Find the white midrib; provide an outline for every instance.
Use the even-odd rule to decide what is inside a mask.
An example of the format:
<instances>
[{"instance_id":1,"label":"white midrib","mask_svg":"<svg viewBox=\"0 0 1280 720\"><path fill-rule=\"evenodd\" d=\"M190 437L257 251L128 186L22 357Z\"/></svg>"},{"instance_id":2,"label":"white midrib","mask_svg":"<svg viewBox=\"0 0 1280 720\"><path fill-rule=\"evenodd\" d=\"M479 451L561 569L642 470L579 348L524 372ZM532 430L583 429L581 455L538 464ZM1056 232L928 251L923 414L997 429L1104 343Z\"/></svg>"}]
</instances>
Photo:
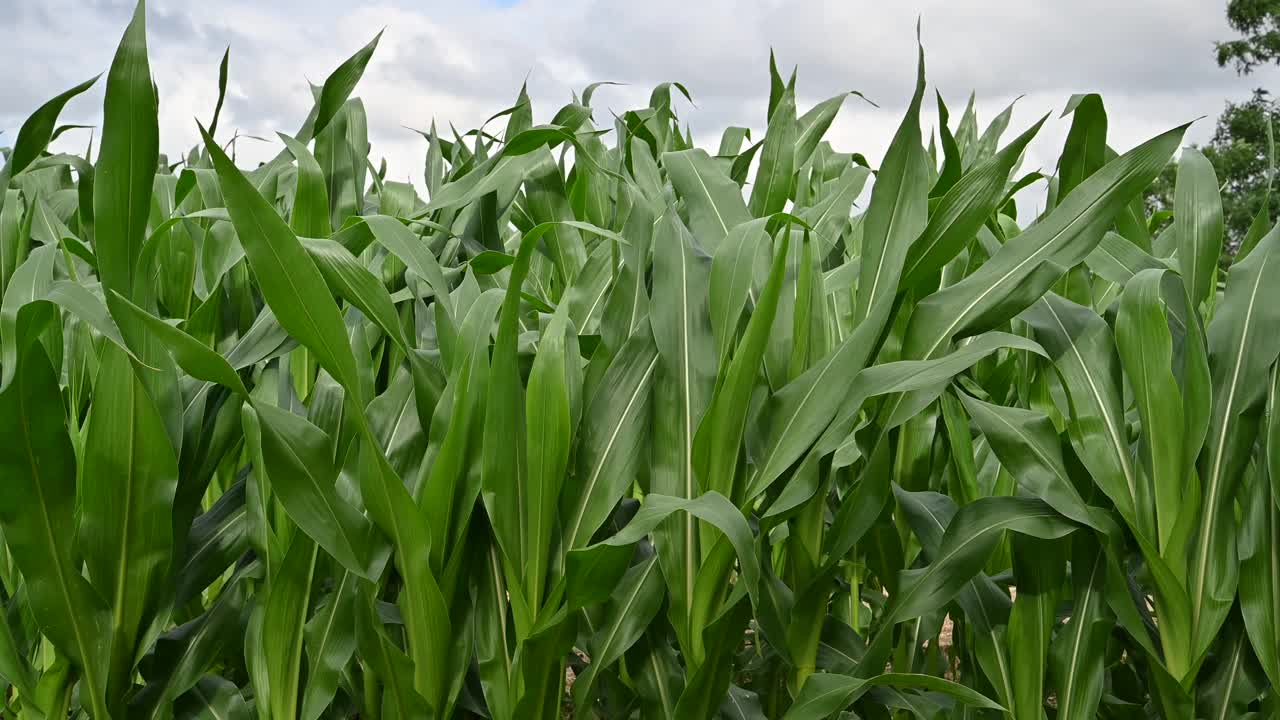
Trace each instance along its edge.
<instances>
[{"instance_id":1,"label":"white midrib","mask_svg":"<svg viewBox=\"0 0 1280 720\"><path fill-rule=\"evenodd\" d=\"M1015 521L1015 517L993 523L979 531L974 533L945 553L941 555L925 569L925 573L920 576L921 580L917 582L901 596L907 598L897 603L897 608L906 605L914 596L916 589L920 587L924 579L933 575L939 566L959 554L963 549L988 533L996 530L1000 530ZM1051 518L1058 515L1055 513L1037 513L1024 515L1021 519Z\"/></svg>"},{"instance_id":2,"label":"white midrib","mask_svg":"<svg viewBox=\"0 0 1280 720\"><path fill-rule=\"evenodd\" d=\"M129 567L129 557L128 553L133 511L132 502L134 479L134 464L136 449L136 439L140 433L136 425L136 389L132 384L137 381L131 377L128 392L129 437L124 455L127 460L127 470L125 474L124 512L122 522L119 552L117 563L113 604L113 634L119 633L123 629L126 588L126 578Z\"/></svg>"},{"instance_id":3,"label":"white midrib","mask_svg":"<svg viewBox=\"0 0 1280 720\"><path fill-rule=\"evenodd\" d=\"M1126 484L1129 490L1133 511L1137 513L1136 483L1122 442L1112 419L1105 411L1106 406L1092 373L1079 350L1074 338L1067 329L1057 312L1046 299L1040 300L1048 310L1063 333L1069 344L1072 353L1080 364L1092 394L1101 411L1102 417L1125 476Z\"/></svg>"},{"instance_id":4,"label":"white midrib","mask_svg":"<svg viewBox=\"0 0 1280 720\"><path fill-rule=\"evenodd\" d=\"M859 322L866 320L870 315L871 307L876 297L879 282L882 277L885 257L889 254L889 243L893 236L901 204L902 192L895 194L888 225L885 235L885 243L880 249L880 254L871 286L867 295L865 314L858 318L859 313L855 313L855 320ZM904 182L908 171L910 161L914 160L914 151L909 151L907 157L903 163L901 172L897 175L897 182L899 189Z\"/></svg>"},{"instance_id":5,"label":"white midrib","mask_svg":"<svg viewBox=\"0 0 1280 720\"><path fill-rule=\"evenodd\" d=\"M1230 386L1222 415L1222 426L1214 450L1214 456L1209 479L1209 491L1205 507L1207 512L1197 551L1196 592L1193 598L1193 629L1198 637L1207 571L1207 557L1216 517L1215 508L1219 491L1225 443L1240 373L1249 339L1256 296L1268 262L1269 256L1260 267L1251 292Z\"/></svg>"},{"instance_id":6,"label":"white midrib","mask_svg":"<svg viewBox=\"0 0 1280 720\"><path fill-rule=\"evenodd\" d=\"M729 229L710 193L708 188L697 169L692 160L688 155L683 155L700 186L708 201L718 221L726 235Z\"/></svg>"},{"instance_id":7,"label":"white midrib","mask_svg":"<svg viewBox=\"0 0 1280 720\"><path fill-rule=\"evenodd\" d=\"M492 545L489 550L490 569L495 589L495 601L500 603L505 594L503 586L501 570L498 564L496 550ZM505 623L499 623L499 633L503 648L502 659L503 659L505 675L509 683L512 673L512 664Z\"/></svg>"},{"instance_id":8,"label":"white midrib","mask_svg":"<svg viewBox=\"0 0 1280 720\"><path fill-rule=\"evenodd\" d=\"M766 204L773 189L775 179L778 174L776 171L776 165L782 155L782 151L781 143L775 143L772 162L775 166L770 174L764 187L764 192L763 197ZM794 145L791 150L794 152ZM766 153L769 148L766 147Z\"/></svg>"},{"instance_id":9,"label":"white midrib","mask_svg":"<svg viewBox=\"0 0 1280 720\"><path fill-rule=\"evenodd\" d=\"M1233 652L1230 670L1228 674L1229 680L1227 684L1226 690L1223 694L1223 701L1221 709L1218 716L1218 720L1225 720L1227 717L1227 712L1231 705L1230 700L1238 675L1240 662L1244 640L1242 636L1237 638L1235 648Z\"/></svg>"},{"instance_id":10,"label":"white midrib","mask_svg":"<svg viewBox=\"0 0 1280 720\"><path fill-rule=\"evenodd\" d=\"M992 637L992 646L995 653L1001 681L1005 695L1011 701L1013 697L1013 691L1008 673L1008 663L1001 644L996 638ZM922 508L937 527L945 533L945 527L930 507L922 502ZM975 591L974 595L983 614L983 619L987 626L991 626L990 618L988 617L986 607L982 600L981 594ZM968 585L976 587L975 580L970 580Z\"/></svg>"},{"instance_id":11,"label":"white midrib","mask_svg":"<svg viewBox=\"0 0 1280 720\"><path fill-rule=\"evenodd\" d=\"M362 565L367 558L356 558L355 546L345 532L346 528L341 522L337 522L338 514L337 508L329 497L324 491L328 486L323 484L311 473L309 465L293 451L292 447L286 442L281 442L280 446L291 460L296 463L299 468L303 469L303 473L310 482L311 486L315 488L317 497L321 499L328 514L335 519L335 527L338 531L338 535L343 541L345 548L351 555L351 559L361 561ZM367 436L370 441L375 441L371 433ZM362 566L362 570L369 570Z\"/></svg>"},{"instance_id":12,"label":"white midrib","mask_svg":"<svg viewBox=\"0 0 1280 720\"><path fill-rule=\"evenodd\" d=\"M1085 627L1086 626L1093 586L1100 563L1096 558L1084 596L1082 607L1073 613L1077 622L1072 647L1071 659L1068 667L1070 671L1066 678L1062 695L1063 705L1061 716L1068 719L1072 717L1070 713L1071 702L1074 696L1073 689L1077 675L1075 671L1077 665Z\"/></svg>"},{"instance_id":13,"label":"white midrib","mask_svg":"<svg viewBox=\"0 0 1280 720\"><path fill-rule=\"evenodd\" d=\"M660 356L655 353L654 357L650 362L623 410L620 420L615 425L606 444L600 460L596 465L582 494L582 501L578 507L571 531L567 535L571 545L576 545L576 538L590 497L605 465L605 461L611 453L623 426L630 415L635 404L648 386L648 382L656 367Z\"/></svg>"},{"instance_id":14,"label":"white midrib","mask_svg":"<svg viewBox=\"0 0 1280 720\"><path fill-rule=\"evenodd\" d=\"M585 329L588 325L597 308L609 289L613 284L607 279L606 279L592 304L588 308L586 313L583 318L583 328Z\"/></svg>"},{"instance_id":15,"label":"white midrib","mask_svg":"<svg viewBox=\"0 0 1280 720\"><path fill-rule=\"evenodd\" d=\"M36 459L31 440L31 429L26 419L28 415L23 390L24 379L19 378L17 391L22 410L21 422L23 442L23 446L32 475L33 485L38 497L41 518L59 587L68 607L71 611L71 593L68 581L68 570L56 549L57 545L48 512L48 502L44 495L44 484L40 477L40 466ZM77 645L86 661L91 657L78 614L72 611L68 613ZM97 695L101 690L96 678L96 663L86 662L83 671L91 695Z\"/></svg>"},{"instance_id":16,"label":"white midrib","mask_svg":"<svg viewBox=\"0 0 1280 720\"><path fill-rule=\"evenodd\" d=\"M290 660L290 675L295 683L294 692L286 701L288 710L287 717L295 717L298 704L297 689L296 684L301 681L301 668L303 649L303 639L309 603L309 597L304 594L303 605L296 621L294 634L292 640L295 645L291 652L292 656ZM311 587L314 578L319 550L319 545L313 542L311 550L311 556L306 578L306 587Z\"/></svg>"},{"instance_id":17,"label":"white midrib","mask_svg":"<svg viewBox=\"0 0 1280 720\"><path fill-rule=\"evenodd\" d=\"M246 515L247 511L244 505L239 510L231 515L218 530L205 541L201 546L191 553L191 558L184 567L184 572L186 568L190 568L195 561L206 549L210 547L225 534L237 526L238 521Z\"/></svg>"},{"instance_id":18,"label":"white midrib","mask_svg":"<svg viewBox=\"0 0 1280 720\"><path fill-rule=\"evenodd\" d=\"M682 238L679 250L680 264L681 341L683 385L683 399L684 421L682 431L685 437L682 449L684 462L685 480L684 497L693 500L695 491L692 464L692 380L690 368L687 262L686 251ZM695 517L690 513L685 513L685 581L686 611L691 618L693 610L695 579Z\"/></svg>"},{"instance_id":19,"label":"white midrib","mask_svg":"<svg viewBox=\"0 0 1280 720\"><path fill-rule=\"evenodd\" d=\"M1058 239L1068 234L1074 226L1093 210L1112 189L1119 185L1119 180L1102 193L1062 229L1056 233L1049 239L984 290L967 306L958 314L956 318L935 340L922 359L930 359L939 347L950 339L954 331L966 318L969 312L1011 277L1027 265L1052 250L1057 250L1054 246Z\"/></svg>"},{"instance_id":20,"label":"white midrib","mask_svg":"<svg viewBox=\"0 0 1280 720\"><path fill-rule=\"evenodd\" d=\"M619 608L619 620L626 617L631 610L650 575L657 564L656 560L651 560L649 566L644 571L642 576L638 581L635 588L629 595L626 600ZM607 653L618 633L622 623L618 621L613 627L602 644L599 660L603 661Z\"/></svg>"}]
</instances>

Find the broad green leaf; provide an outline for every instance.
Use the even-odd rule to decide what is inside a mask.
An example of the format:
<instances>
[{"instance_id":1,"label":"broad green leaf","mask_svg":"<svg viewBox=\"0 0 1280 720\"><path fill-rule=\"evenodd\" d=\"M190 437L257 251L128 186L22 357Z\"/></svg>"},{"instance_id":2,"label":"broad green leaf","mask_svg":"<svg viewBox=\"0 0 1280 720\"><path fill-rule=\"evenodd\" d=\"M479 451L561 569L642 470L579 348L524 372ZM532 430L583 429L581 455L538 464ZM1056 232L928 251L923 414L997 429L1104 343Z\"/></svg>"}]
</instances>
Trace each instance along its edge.
<instances>
[{"instance_id":1,"label":"broad green leaf","mask_svg":"<svg viewBox=\"0 0 1280 720\"><path fill-rule=\"evenodd\" d=\"M864 224L860 271L854 311L854 323L873 325L872 337L878 337L887 320L909 250L926 226L928 218L928 170L921 141L919 113L925 87L925 66L922 46L919 50L916 89L903 120L894 136L877 176Z\"/></svg>"},{"instance_id":2,"label":"broad green leaf","mask_svg":"<svg viewBox=\"0 0 1280 720\"><path fill-rule=\"evenodd\" d=\"M1072 116L1072 122L1058 166L1058 199L1069 197L1071 192L1106 163L1108 119L1101 97L1093 93L1075 97L1067 110Z\"/></svg>"},{"instance_id":3,"label":"broad green leaf","mask_svg":"<svg viewBox=\"0 0 1280 720\"><path fill-rule=\"evenodd\" d=\"M383 34L379 32L371 41L337 67L325 80L315 109L314 121L309 131L302 134L301 141L317 137L326 129L333 118L345 104L361 78Z\"/></svg>"},{"instance_id":4,"label":"broad green leaf","mask_svg":"<svg viewBox=\"0 0 1280 720\"><path fill-rule=\"evenodd\" d=\"M107 689L112 698L123 694L129 683L139 638L160 595L174 545L172 514L178 479L177 459L167 437L161 417L127 356L115 346L107 346L102 356L84 443L84 467L80 476L79 498L82 503L77 538L91 580L112 609L112 650Z\"/></svg>"},{"instance_id":5,"label":"broad green leaf","mask_svg":"<svg viewBox=\"0 0 1280 720\"><path fill-rule=\"evenodd\" d=\"M119 303L117 307L143 325L167 347L180 367L191 376L204 380L221 384L247 398L249 393L240 377L224 357L177 327L147 313L122 297L118 297Z\"/></svg>"},{"instance_id":6,"label":"broad green leaf","mask_svg":"<svg viewBox=\"0 0 1280 720\"><path fill-rule=\"evenodd\" d=\"M1238 576L1235 514L1232 509L1243 468L1248 459L1257 421L1245 414L1261 402L1266 393L1268 368L1280 353L1280 334L1270 330L1280 326L1280 304L1275 296L1276 285L1267 282L1280 258L1280 230L1273 229L1244 260L1234 265L1228 275L1227 290L1210 323L1207 335L1213 392L1212 408L1206 443L1198 462L1203 496L1201 519L1193 544L1189 587L1195 622L1194 647L1197 656L1206 650L1227 617Z\"/></svg>"},{"instance_id":7,"label":"broad green leaf","mask_svg":"<svg viewBox=\"0 0 1280 720\"><path fill-rule=\"evenodd\" d=\"M547 577L549 555L557 507L569 460L571 440L574 434L575 419L571 407L572 395L581 385L581 371L578 362L577 338L568 319L568 305L561 305L542 334L528 380L525 415L526 444L528 456L529 514L525 546L531 550L522 573L531 607L539 607Z\"/></svg>"},{"instance_id":8,"label":"broad green leaf","mask_svg":"<svg viewBox=\"0 0 1280 720\"><path fill-rule=\"evenodd\" d=\"M1021 315L1033 328L1038 341L1048 350L1070 398L1070 407L1062 409L1069 418L1069 432L1074 448L1096 484L1112 501L1123 517L1138 531L1153 539L1157 534L1149 503L1150 489L1141 484L1132 458L1124 422L1124 406L1120 366L1111 329L1095 312L1049 292Z\"/></svg>"},{"instance_id":9,"label":"broad green leaf","mask_svg":"<svg viewBox=\"0 0 1280 720\"><path fill-rule=\"evenodd\" d=\"M787 90L782 94L770 115L759 166L752 189L749 206L754 217L764 217L783 210L793 191L795 168L795 149L797 128L794 90Z\"/></svg>"},{"instance_id":10,"label":"broad green leaf","mask_svg":"<svg viewBox=\"0 0 1280 720\"><path fill-rule=\"evenodd\" d=\"M1274 686L1280 674L1280 648L1272 641L1280 630L1280 554L1280 510L1271 495L1273 481L1269 471L1258 469L1250 487L1244 491L1242 503L1244 513L1239 540L1241 565L1239 588L1241 614L1254 652L1263 670ZM1276 418L1269 413L1268 447L1274 447ZM1274 403L1276 387L1273 382L1269 403ZM1269 409L1274 412L1274 404Z\"/></svg>"},{"instance_id":11,"label":"broad green leaf","mask_svg":"<svg viewBox=\"0 0 1280 720\"><path fill-rule=\"evenodd\" d=\"M693 463L706 489L718 492L732 498L738 496L735 480L752 390L760 371L777 308L789 249L790 234L785 232L775 254L768 279L748 322L743 337L723 373L705 417L698 429L693 450Z\"/></svg>"},{"instance_id":12,"label":"broad green leaf","mask_svg":"<svg viewBox=\"0 0 1280 720\"><path fill-rule=\"evenodd\" d=\"M935 209L929 214L929 220L920 237L910 246L902 274L902 284L904 288L916 287L926 277L939 270L957 254L972 238L984 221L995 211L1002 200L1009 173L1021 157L1028 143L1035 137L1047 118L1043 118L1003 149L963 175L942 198Z\"/></svg>"},{"instance_id":13,"label":"broad green leaf","mask_svg":"<svg viewBox=\"0 0 1280 720\"><path fill-rule=\"evenodd\" d=\"M302 142L281 133L277 133L297 163L296 188L293 202L290 226L295 233L301 236L320 238L328 237L330 233L329 202L323 171L315 158Z\"/></svg>"},{"instance_id":14,"label":"broad green leaf","mask_svg":"<svg viewBox=\"0 0 1280 720\"><path fill-rule=\"evenodd\" d=\"M689 208L689 226L700 247L710 254L716 252L721 240L734 228L752 218L742 197L740 188L716 166L713 160L705 151L693 149L663 154L661 159L672 185Z\"/></svg>"},{"instance_id":15,"label":"broad green leaf","mask_svg":"<svg viewBox=\"0 0 1280 720\"><path fill-rule=\"evenodd\" d=\"M1055 429L1047 416L1036 411L990 404L962 393L960 398L969 416L981 431L1005 470L1014 476L1020 485L1033 496L1042 500L1066 517L1104 532L1112 532L1116 529L1100 510L1086 504L1069 477Z\"/></svg>"},{"instance_id":16,"label":"broad green leaf","mask_svg":"<svg viewBox=\"0 0 1280 720\"><path fill-rule=\"evenodd\" d=\"M1223 238L1223 213L1218 181L1212 163L1199 151L1193 147L1184 149L1179 159L1174 202L1174 231L1177 241L1179 269L1189 296L1195 305L1210 299L1213 290L1218 260L1222 252Z\"/></svg>"},{"instance_id":17,"label":"broad green leaf","mask_svg":"<svg viewBox=\"0 0 1280 720\"><path fill-rule=\"evenodd\" d=\"M1076 526L1041 501L1021 498L992 497L982 499L960 509L949 525L941 543L942 552L927 567L901 571L898 594L890 599L883 622L885 628L933 610L950 600L979 570L1006 529L1047 540L1060 538L1073 532Z\"/></svg>"},{"instance_id":18,"label":"broad green leaf","mask_svg":"<svg viewBox=\"0 0 1280 720\"><path fill-rule=\"evenodd\" d=\"M836 674L821 673L811 676L804 688L784 717L788 720L819 720L835 715L855 702L873 687L882 686L905 688L917 687L946 694L971 707L993 710L1004 710L1001 706L977 692L957 683L927 675L888 673L865 679Z\"/></svg>"},{"instance_id":19,"label":"broad green leaf","mask_svg":"<svg viewBox=\"0 0 1280 720\"><path fill-rule=\"evenodd\" d=\"M600 389L589 402L584 412L575 462L578 481L565 488L561 502L562 531L566 550L584 547L605 521L640 469L649 429L652 387L659 359L652 337L646 330L634 336L619 350L602 379Z\"/></svg>"},{"instance_id":20,"label":"broad green leaf","mask_svg":"<svg viewBox=\"0 0 1280 720\"><path fill-rule=\"evenodd\" d=\"M21 173L44 153L53 138L58 117L69 101L86 91L95 84L99 76L96 76L56 96L43 104L25 120L19 131L4 171L0 172L0 187L7 188L9 179ZM5 202L0 199L0 209Z\"/></svg>"},{"instance_id":21,"label":"broad green leaf","mask_svg":"<svg viewBox=\"0 0 1280 720\"><path fill-rule=\"evenodd\" d=\"M1111 628L1102 589L1106 575L1101 550L1091 543L1083 542L1073 548L1072 577L1074 587L1070 618L1057 634L1050 648L1049 666L1051 681L1056 690L1059 714L1062 720L1087 720L1095 717L1104 690L1106 641Z\"/></svg>"},{"instance_id":22,"label":"broad green leaf","mask_svg":"<svg viewBox=\"0 0 1280 720\"><path fill-rule=\"evenodd\" d=\"M592 662L587 671L575 680L572 692L579 717L585 717L594 699L592 692L598 675L617 661L639 638L659 611L663 598L663 584L656 557L651 555L648 559L630 568L610 597L610 601L605 610L605 620L592 636L588 649Z\"/></svg>"},{"instance_id":23,"label":"broad green leaf","mask_svg":"<svg viewBox=\"0 0 1280 720\"><path fill-rule=\"evenodd\" d=\"M615 576L614 580L602 587L593 582L581 588L591 594L582 594L573 602L584 605L593 604L593 600L608 589L625 570L625 565L617 566L618 561L624 563L630 556L629 547L640 540L675 512L681 511L713 525L725 534L738 558L741 577L738 582L744 583L748 593L754 597L760 580L759 560L752 543L751 531L744 516L723 496L713 492L708 492L692 500L655 494L648 495L641 508L621 532L596 544L571 552L569 556L569 581L571 594L575 585L575 569L607 568L607 572L599 577Z\"/></svg>"},{"instance_id":24,"label":"broad green leaf","mask_svg":"<svg viewBox=\"0 0 1280 720\"><path fill-rule=\"evenodd\" d=\"M105 287L133 299L142 290L135 287L136 267L144 240L158 158L158 104L147 55L144 3L140 0L111 65L106 84L103 130L95 173L94 193L95 251L99 261L99 275Z\"/></svg>"},{"instance_id":25,"label":"broad green leaf","mask_svg":"<svg viewBox=\"0 0 1280 720\"><path fill-rule=\"evenodd\" d=\"M0 394L0 426L11 441L0 445L0 464L8 481L0 485L0 523L5 541L23 575L35 620L42 632L83 671L87 701L95 717L110 718L104 699L108 655L111 643L112 615L98 593L83 576L73 560L72 536L55 528L74 528L76 477L73 447L66 426L56 375L42 346L33 343L25 348L13 383Z\"/></svg>"},{"instance_id":26,"label":"broad green leaf","mask_svg":"<svg viewBox=\"0 0 1280 720\"><path fill-rule=\"evenodd\" d=\"M321 365L347 388L356 387L357 368L346 334L342 319L322 276L291 229L210 137L202 130L206 147L217 170L222 192L236 230L265 299L280 323L292 336L314 353Z\"/></svg>"},{"instance_id":27,"label":"broad green leaf","mask_svg":"<svg viewBox=\"0 0 1280 720\"><path fill-rule=\"evenodd\" d=\"M1093 250L1117 213L1160 172L1182 137L1185 125L1158 136L1114 160L1089 177L1047 215L1001 247L993 257L961 281L927 297L916 306L903 343L905 358L929 358L944 350L952 339L998 325L1034 303L1063 273L1064 269L1076 265Z\"/></svg>"},{"instance_id":28,"label":"broad green leaf","mask_svg":"<svg viewBox=\"0 0 1280 720\"><path fill-rule=\"evenodd\" d=\"M707 305L708 263L694 253L693 238L670 209L659 221L654 233L654 296L657 300L651 308L650 323L660 359L654 390L653 459L651 486L654 492L693 500L703 491L695 472L694 443L698 426L708 408L714 388L715 368L714 344ZM671 588L673 611L688 620L693 611L695 579L701 559L695 516L687 515L664 526L659 547L660 561Z\"/></svg>"},{"instance_id":29,"label":"broad green leaf","mask_svg":"<svg viewBox=\"0 0 1280 720\"><path fill-rule=\"evenodd\" d=\"M288 411L268 405L255 403L254 408L244 407L243 421L250 443L259 442L263 465L260 469L291 519L308 535L350 571L368 579L378 578L387 559L387 553L369 520L338 494L335 484L339 472L332 462L332 440L307 420Z\"/></svg>"},{"instance_id":30,"label":"broad green leaf","mask_svg":"<svg viewBox=\"0 0 1280 720\"><path fill-rule=\"evenodd\" d=\"M1166 273L1156 270L1143 270L1126 284L1115 323L1117 348L1132 388L1142 424L1141 456L1146 482L1150 483L1157 527L1157 547L1163 552L1167 552L1184 503L1185 477L1183 439L1184 427L1182 394L1174 374L1173 344L1161 290Z\"/></svg>"},{"instance_id":31,"label":"broad green leaf","mask_svg":"<svg viewBox=\"0 0 1280 720\"><path fill-rule=\"evenodd\" d=\"M306 720L318 719L333 699L343 670L347 667L356 648L356 576L344 571L339 572L332 591L320 605L305 627L305 645L307 657L307 676L300 716Z\"/></svg>"},{"instance_id":32,"label":"broad green leaf","mask_svg":"<svg viewBox=\"0 0 1280 720\"><path fill-rule=\"evenodd\" d=\"M310 600L319 554L319 546L306 535L298 532L294 537L279 571L269 584L265 599L264 638L267 677L270 683L270 714L274 717L288 718L297 717L302 685L303 631L311 607Z\"/></svg>"}]
</instances>

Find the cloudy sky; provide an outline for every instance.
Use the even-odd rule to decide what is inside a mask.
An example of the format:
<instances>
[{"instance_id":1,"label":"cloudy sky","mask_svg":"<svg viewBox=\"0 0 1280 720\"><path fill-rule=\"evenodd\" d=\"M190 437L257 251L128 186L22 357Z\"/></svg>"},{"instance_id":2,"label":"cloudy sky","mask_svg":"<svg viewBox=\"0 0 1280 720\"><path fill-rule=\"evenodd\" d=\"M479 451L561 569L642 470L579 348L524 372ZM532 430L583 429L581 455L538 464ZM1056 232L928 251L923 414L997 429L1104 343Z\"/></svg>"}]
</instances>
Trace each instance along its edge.
<instances>
[{"instance_id":1,"label":"cloudy sky","mask_svg":"<svg viewBox=\"0 0 1280 720\"><path fill-rule=\"evenodd\" d=\"M689 87L697 107L676 104L700 143L713 144L726 124L763 128L770 46L784 69L799 65L799 109L846 90L859 90L880 104L879 109L850 99L829 135L837 150L862 152L877 163L912 91L916 18L922 19L930 87L940 90L957 116L971 90L977 93L979 117L984 123L1020 94L1012 128L1021 129L1052 110L1055 117L1029 152L1026 167L1051 171L1068 124L1056 115L1073 92L1101 91L1110 117L1110 144L1123 150L1172 126L1203 116L1188 135L1190 141L1206 141L1225 100L1246 98L1251 87L1274 85L1275 70L1243 78L1213 62L1213 41L1230 38L1222 0L837 0L807 2L703 0L654 0L644 3L597 0L378 0L366 3L332 0L149 0L148 12L151 64L161 94L161 148L174 155L196 141L195 118L208 120L216 96L217 68L224 47L231 47L229 95L220 128L269 137L296 130L311 104L307 81L320 82L335 66L385 26L387 32L357 92L368 107L373 156L388 158L391 178L420 181L424 142L402 126L473 127L494 111L510 104L526 76L538 122L545 122L577 90L596 79L627 83L596 92L597 124L610 126L608 113L645 105L651 86L674 79ZM0 69L0 145L9 144L24 118L46 99L107 68L134 0L0 0ZM67 109L62 122L99 123L102 82ZM242 161L273 156L276 147L241 145ZM64 135L62 148L82 148L88 137L83 132Z\"/></svg>"}]
</instances>

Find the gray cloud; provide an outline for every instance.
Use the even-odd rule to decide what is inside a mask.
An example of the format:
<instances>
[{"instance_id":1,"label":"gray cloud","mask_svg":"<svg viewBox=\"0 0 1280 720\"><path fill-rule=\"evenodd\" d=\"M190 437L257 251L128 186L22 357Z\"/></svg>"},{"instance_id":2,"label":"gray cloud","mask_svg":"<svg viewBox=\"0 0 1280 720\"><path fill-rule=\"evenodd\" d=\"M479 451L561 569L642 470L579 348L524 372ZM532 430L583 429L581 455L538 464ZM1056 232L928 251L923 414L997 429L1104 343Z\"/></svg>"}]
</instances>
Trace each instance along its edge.
<instances>
[{"instance_id":1,"label":"gray cloud","mask_svg":"<svg viewBox=\"0 0 1280 720\"><path fill-rule=\"evenodd\" d=\"M849 89L863 91L882 107L850 101L830 133L835 146L877 158L884 150L913 87L915 23L921 17L930 81L958 114L971 90L977 92L980 117L988 119L1022 93L1013 127L1024 127L1045 112L1059 110L1072 92L1101 91L1108 102L1111 144L1123 149L1172 126L1202 116L1187 138L1205 141L1225 100L1246 97L1250 88L1274 81L1275 70L1244 79L1212 63L1212 43L1231 36L1221 3L1213 0L1075 0L1070 3L1021 0L782 1L664 0L641 4L590 0L527 0L513 4L387 1L360 6L328 0L261 3L251 0L153 0L147 5L151 59L161 98L162 145L172 155L195 143L194 117L208 119L215 98L217 64L224 46L231 46L231 80L222 128L265 136L295 130L311 104L307 81L316 82L385 25L386 35L358 91L368 108L375 155L386 156L394 178L419 177L424 143L401 126L473 126L512 101L526 75L538 120L546 119L589 81L610 80L629 83L597 92L598 124L608 125L606 110L640 106L658 81L679 80L691 88L697 107L678 106L698 138L711 143L726 124L763 128L769 47L785 71L798 64L801 107ZM9 80L0 85L0 127L12 134L31 110L50 96L106 68L132 8L132 0L0 0L0 14L11 28L0 58ZM1051 170L1068 122L1054 119L1028 153L1028 164ZM69 108L65 121L97 122L102 85ZM247 162L273 154L274 147L244 144L240 156ZM82 148L84 137L69 136L66 142Z\"/></svg>"}]
</instances>

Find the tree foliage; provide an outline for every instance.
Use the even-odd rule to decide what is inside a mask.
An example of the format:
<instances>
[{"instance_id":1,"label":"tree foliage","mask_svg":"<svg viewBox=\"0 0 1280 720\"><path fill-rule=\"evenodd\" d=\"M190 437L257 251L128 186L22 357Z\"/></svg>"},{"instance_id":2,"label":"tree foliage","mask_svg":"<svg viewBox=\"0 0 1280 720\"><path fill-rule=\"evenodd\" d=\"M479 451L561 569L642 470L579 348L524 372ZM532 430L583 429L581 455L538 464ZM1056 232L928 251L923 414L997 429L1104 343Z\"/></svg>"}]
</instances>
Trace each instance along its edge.
<instances>
[{"instance_id":1,"label":"tree foliage","mask_svg":"<svg viewBox=\"0 0 1280 720\"><path fill-rule=\"evenodd\" d=\"M1280 115L1268 89L1256 88L1249 99L1241 101L1228 101L1217 121L1212 139L1200 149L1213 165L1222 188L1227 241L1224 245L1224 258L1229 258L1238 249L1265 205L1264 218L1273 224L1280 215L1280 204L1270 201L1273 170L1272 130ZM1228 23L1243 37L1215 44L1215 56L1220 67L1233 66L1241 75L1249 75L1260 65L1280 62L1280 0L1229 0L1227 7ZM1170 165L1149 189L1146 206L1153 212L1172 209L1176 166Z\"/></svg>"},{"instance_id":2,"label":"tree foliage","mask_svg":"<svg viewBox=\"0 0 1280 720\"><path fill-rule=\"evenodd\" d=\"M1215 43L1215 51L1218 64L1224 67L1230 64L1241 74L1250 74L1257 66L1280 61L1280 0L1229 0L1227 8L1227 16L1230 26L1243 36L1233 40Z\"/></svg>"}]
</instances>

